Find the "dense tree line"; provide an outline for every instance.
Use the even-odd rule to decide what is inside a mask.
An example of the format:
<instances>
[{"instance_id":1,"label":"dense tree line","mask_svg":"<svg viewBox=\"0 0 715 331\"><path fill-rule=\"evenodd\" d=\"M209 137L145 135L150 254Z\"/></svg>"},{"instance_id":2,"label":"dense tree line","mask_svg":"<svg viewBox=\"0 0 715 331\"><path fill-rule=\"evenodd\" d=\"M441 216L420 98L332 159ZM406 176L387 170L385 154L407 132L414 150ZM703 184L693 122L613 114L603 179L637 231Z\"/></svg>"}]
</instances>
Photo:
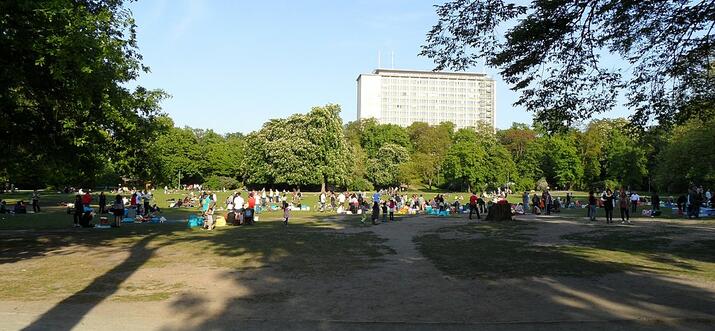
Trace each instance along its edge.
<instances>
[{"instance_id":1,"label":"dense tree line","mask_svg":"<svg viewBox=\"0 0 715 331\"><path fill-rule=\"evenodd\" d=\"M159 186L200 183L212 188L259 187L301 187L305 189L344 188L365 190L403 185L424 189L439 188L454 190L488 190L506 186L518 190L554 188L584 189L626 186L642 190L684 191L689 184L715 185L715 165L711 147L715 140L715 120L693 120L668 130L655 126L641 133L628 130L630 124L624 119L607 119L593 120L587 125L550 135L542 127L516 123L509 129L494 131L488 127L455 130L451 122L433 126L417 122L405 128L389 124L380 124L372 119L341 124L339 105L312 108L308 113L269 121L261 129L246 135L238 133L221 135L209 130L172 127L161 134L149 150L151 169L140 172L152 175L146 179Z\"/></svg>"}]
</instances>

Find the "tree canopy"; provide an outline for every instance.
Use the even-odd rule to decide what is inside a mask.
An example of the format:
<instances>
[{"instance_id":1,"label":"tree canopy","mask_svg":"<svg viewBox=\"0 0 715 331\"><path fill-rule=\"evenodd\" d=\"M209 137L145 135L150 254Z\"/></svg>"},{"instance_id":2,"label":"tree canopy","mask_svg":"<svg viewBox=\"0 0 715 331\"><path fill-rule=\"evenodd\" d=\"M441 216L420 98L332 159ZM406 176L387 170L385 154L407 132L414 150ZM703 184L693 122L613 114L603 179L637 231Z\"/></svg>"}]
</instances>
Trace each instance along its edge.
<instances>
[{"instance_id":1,"label":"tree canopy","mask_svg":"<svg viewBox=\"0 0 715 331\"><path fill-rule=\"evenodd\" d=\"M506 82L521 95L516 103L535 113L535 119L551 132L568 128L581 120L614 108L620 94L625 94L628 107L634 110L631 122L641 126L654 119L666 123L699 112L703 104L712 105L715 77L713 73L715 1L690 1L593 0L575 1L533 1L528 4L517 1L489 0L453 0L436 6L439 20L427 35L421 54L435 60L437 70L448 69L463 70L482 63L497 69ZM626 63L622 66L613 66L614 60Z\"/></svg>"},{"instance_id":2,"label":"tree canopy","mask_svg":"<svg viewBox=\"0 0 715 331\"><path fill-rule=\"evenodd\" d=\"M135 34L135 24L130 11L123 7L123 1L19 0L0 2L0 109L0 130L5 148L10 152L0 154L0 175L11 177L27 171L29 161L36 174L48 178L59 172L58 180L92 183L108 159L116 161L114 170L125 175L146 176L147 147L161 130L159 101L167 95L159 90L148 90L140 86L130 89L126 84L137 78L141 72L148 72L148 68L142 65Z\"/></svg>"}]
</instances>

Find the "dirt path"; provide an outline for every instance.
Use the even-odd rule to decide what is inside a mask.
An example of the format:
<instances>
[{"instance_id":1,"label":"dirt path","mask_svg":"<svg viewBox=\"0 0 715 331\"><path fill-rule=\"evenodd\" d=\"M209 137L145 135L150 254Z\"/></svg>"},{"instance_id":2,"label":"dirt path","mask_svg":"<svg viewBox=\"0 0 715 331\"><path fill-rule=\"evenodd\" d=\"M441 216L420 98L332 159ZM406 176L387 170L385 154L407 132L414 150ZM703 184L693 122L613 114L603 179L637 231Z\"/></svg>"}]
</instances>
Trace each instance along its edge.
<instances>
[{"instance_id":1,"label":"dirt path","mask_svg":"<svg viewBox=\"0 0 715 331\"><path fill-rule=\"evenodd\" d=\"M670 329L711 330L715 319L715 283L626 273L594 278L548 277L517 279L457 279L445 275L420 253L412 240L416 235L449 225L465 224L467 219L420 217L411 218L367 228L348 228L335 231L344 232L372 231L383 239L396 252L374 267L342 275L295 276L267 268L240 271L198 266L186 266L162 269L160 276L141 269L126 281L140 281L150 277L189 277L196 281L166 301L137 303L105 301L90 307L81 303L65 305L56 318L31 324L55 306L56 302L0 302L0 330L16 330L31 325L34 330L62 329L93 330L225 330L236 329L279 330L290 329L305 330L328 329L427 330L436 328L450 330L539 330L602 329L623 330ZM554 242L563 233L589 230L591 225L555 218L533 218L539 242ZM78 323L63 321L63 316L82 315ZM642 221L641 226L656 226Z\"/></svg>"}]
</instances>

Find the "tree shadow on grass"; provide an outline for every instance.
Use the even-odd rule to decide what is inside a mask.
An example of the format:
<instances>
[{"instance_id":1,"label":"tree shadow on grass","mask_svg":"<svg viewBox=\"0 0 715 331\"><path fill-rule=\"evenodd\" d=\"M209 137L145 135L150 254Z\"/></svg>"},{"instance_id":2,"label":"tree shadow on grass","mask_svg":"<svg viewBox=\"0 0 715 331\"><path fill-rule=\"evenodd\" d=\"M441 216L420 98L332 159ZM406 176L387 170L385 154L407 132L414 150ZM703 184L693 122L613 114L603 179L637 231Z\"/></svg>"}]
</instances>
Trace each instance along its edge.
<instances>
[{"instance_id":1,"label":"tree shadow on grass","mask_svg":"<svg viewBox=\"0 0 715 331\"><path fill-rule=\"evenodd\" d=\"M58 303L28 326L24 330L68 330L74 327L94 308L118 291L123 282L148 262L160 248L181 250L188 260L175 263L188 265L207 261L211 265L237 270L277 270L298 277L308 275L350 272L357 268L366 268L389 252L382 244L382 240L366 233L341 234L322 223L291 224L285 228L280 222L261 223L255 225L232 228L222 228L211 232L192 229L169 227L164 231L128 231L124 233L86 233L81 238L74 237L55 240L52 246L41 248L39 242L46 242L40 238L26 240L39 243L29 249L33 256L40 256L59 247L74 245L89 247L110 244L123 240L130 240L129 256L113 268L92 280L90 284ZM196 318L203 314L196 307L205 302L200 299L184 297L175 303L177 308ZM288 294L284 294L273 299L283 299ZM267 297L253 298L262 302Z\"/></svg>"},{"instance_id":2,"label":"tree shadow on grass","mask_svg":"<svg viewBox=\"0 0 715 331\"><path fill-rule=\"evenodd\" d=\"M220 229L211 233L193 230L167 231L160 236L148 234L132 248L133 264L129 258L85 288L56 306L31 325L28 329L70 329L82 319L83 313L62 323L67 308L85 296L91 299L87 307L94 307L118 288L104 288L100 283L117 280L109 274L126 276L135 271L154 254L156 243L221 258L225 271L220 277L243 289L243 293L224 293L216 311L216 299L207 292L184 293L171 301L172 319L165 321L165 330L290 329L298 326L314 329L335 327L331 320L352 320L358 324L342 326L360 328L380 325L360 322L396 321L409 330L419 325L409 323L430 319L434 322L474 321L478 322L539 321L598 319L608 321L649 317L699 318L707 322L714 319L715 302L711 291L672 279L642 273L631 265L592 260L578 251L563 251L546 247L531 248L517 231L518 224L502 229L491 224L484 232L487 240L495 240L500 236L507 236L507 243L488 242L483 251L505 253L494 257L476 255L469 242L430 237L440 233L426 234L428 240L438 240L438 248L447 255L460 255L446 260L452 269L439 268L447 275L465 272L456 282L443 279L419 280L420 273L406 272L396 279L387 279L379 265L382 255L390 253L383 240L370 233L346 233L326 227L324 223L283 225L277 222L260 223L254 226ZM470 277L458 263L492 276L487 279ZM358 289L342 295L347 282L355 282ZM416 287L398 285L411 280L421 285ZM657 325L677 330L683 325ZM92 298L94 290L102 291L102 297ZM506 300L494 300L503 293L509 293ZM400 324L388 324L383 329L397 328ZM366 306L356 310L358 314L344 308ZM504 265L522 262L522 266L510 267ZM406 222L394 226L411 226ZM438 255L430 260L446 258ZM476 328L467 324L463 329ZM688 329L708 329L697 326ZM433 328L440 324L426 324ZM149 241L155 242L148 248Z\"/></svg>"},{"instance_id":3,"label":"tree shadow on grass","mask_svg":"<svg viewBox=\"0 0 715 331\"><path fill-rule=\"evenodd\" d=\"M81 304L83 310L88 312L118 290L122 282L141 267L144 263L150 259L153 254L159 247L148 248L147 245L160 234L152 234L145 237L140 240L130 248L130 255L121 263L102 275L96 278L88 285L85 288L56 304L53 308L46 312L23 330L69 330L76 326L83 318L85 314L79 314L76 305Z\"/></svg>"}]
</instances>

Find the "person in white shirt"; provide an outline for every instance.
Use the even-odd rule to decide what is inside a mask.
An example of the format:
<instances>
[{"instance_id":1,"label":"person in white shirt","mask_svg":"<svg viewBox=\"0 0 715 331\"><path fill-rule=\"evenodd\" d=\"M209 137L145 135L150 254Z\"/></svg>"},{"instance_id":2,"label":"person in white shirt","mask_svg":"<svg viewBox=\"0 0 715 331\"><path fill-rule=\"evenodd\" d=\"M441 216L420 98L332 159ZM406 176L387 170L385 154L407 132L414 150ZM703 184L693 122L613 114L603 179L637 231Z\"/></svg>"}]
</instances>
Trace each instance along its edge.
<instances>
[{"instance_id":1,"label":"person in white shirt","mask_svg":"<svg viewBox=\"0 0 715 331\"><path fill-rule=\"evenodd\" d=\"M325 209L325 207L326 197L325 192L321 192L320 197L319 195L320 210L322 213Z\"/></svg>"},{"instance_id":2,"label":"person in white shirt","mask_svg":"<svg viewBox=\"0 0 715 331\"><path fill-rule=\"evenodd\" d=\"M231 195L227 198L226 203L226 210L229 211L233 210L234 208L233 202L235 194L234 192L234 195Z\"/></svg>"},{"instance_id":3,"label":"person in white shirt","mask_svg":"<svg viewBox=\"0 0 715 331\"><path fill-rule=\"evenodd\" d=\"M637 206L640 199L640 197L636 192L632 192L634 193L630 196L631 204L631 211L634 216L637 211Z\"/></svg>"},{"instance_id":4,"label":"person in white shirt","mask_svg":"<svg viewBox=\"0 0 715 331\"><path fill-rule=\"evenodd\" d=\"M344 210L345 206L344 205L346 197L345 196L343 192L339 193L338 198L339 205L343 207Z\"/></svg>"},{"instance_id":5,"label":"person in white shirt","mask_svg":"<svg viewBox=\"0 0 715 331\"><path fill-rule=\"evenodd\" d=\"M241 197L241 193L239 192L238 192L233 201L234 209L238 212L240 212L243 208L244 203L244 199Z\"/></svg>"}]
</instances>

